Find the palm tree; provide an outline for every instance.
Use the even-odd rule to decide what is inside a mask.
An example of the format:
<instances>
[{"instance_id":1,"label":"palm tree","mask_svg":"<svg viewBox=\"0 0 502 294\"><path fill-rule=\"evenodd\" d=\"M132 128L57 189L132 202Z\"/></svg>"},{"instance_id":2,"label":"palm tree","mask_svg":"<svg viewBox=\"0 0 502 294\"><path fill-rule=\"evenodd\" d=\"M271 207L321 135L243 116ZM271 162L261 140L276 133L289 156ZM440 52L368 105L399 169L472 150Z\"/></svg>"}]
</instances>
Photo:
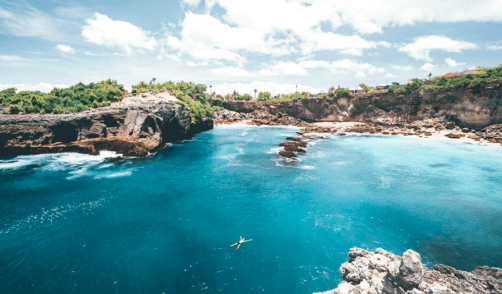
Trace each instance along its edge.
<instances>
[{"instance_id":1,"label":"palm tree","mask_svg":"<svg viewBox=\"0 0 502 294\"><path fill-rule=\"evenodd\" d=\"M432 73L429 73L428 78L429 76L429 81L432 75Z\"/></svg>"},{"instance_id":2,"label":"palm tree","mask_svg":"<svg viewBox=\"0 0 502 294\"><path fill-rule=\"evenodd\" d=\"M212 85L210 85L210 94L211 100L213 98L212 91Z\"/></svg>"},{"instance_id":3,"label":"palm tree","mask_svg":"<svg viewBox=\"0 0 502 294\"><path fill-rule=\"evenodd\" d=\"M256 100L256 93L259 91L256 89L254 89L255 97L254 95L254 100Z\"/></svg>"},{"instance_id":4,"label":"palm tree","mask_svg":"<svg viewBox=\"0 0 502 294\"><path fill-rule=\"evenodd\" d=\"M298 85L296 85L296 94L298 93L298 89L297 91Z\"/></svg>"}]
</instances>

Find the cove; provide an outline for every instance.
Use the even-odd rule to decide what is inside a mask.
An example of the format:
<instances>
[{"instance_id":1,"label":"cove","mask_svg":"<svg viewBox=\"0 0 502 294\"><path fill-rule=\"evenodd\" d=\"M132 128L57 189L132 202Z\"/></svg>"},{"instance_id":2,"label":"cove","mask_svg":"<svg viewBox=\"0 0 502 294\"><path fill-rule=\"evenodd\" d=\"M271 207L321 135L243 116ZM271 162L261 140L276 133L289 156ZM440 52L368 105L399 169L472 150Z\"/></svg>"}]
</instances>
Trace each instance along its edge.
<instances>
[{"instance_id":1,"label":"cove","mask_svg":"<svg viewBox=\"0 0 502 294\"><path fill-rule=\"evenodd\" d=\"M197 134L193 140L175 145L144 160L106 161L107 152L97 156L74 154L41 155L4 158L0 161L0 292L4 293L266 293L311 293L335 288L341 280L338 270L351 247L361 247L372 251L380 247L399 255L408 249L418 251L427 267L439 263L470 271L479 265L502 267L502 168L502 149L498 146L482 146L451 141L394 136L335 136L314 140L298 162L285 162L278 158L278 144L299 129L292 127L263 127L232 125ZM240 236L253 240L236 250L227 246L238 241Z\"/></svg>"}]
</instances>

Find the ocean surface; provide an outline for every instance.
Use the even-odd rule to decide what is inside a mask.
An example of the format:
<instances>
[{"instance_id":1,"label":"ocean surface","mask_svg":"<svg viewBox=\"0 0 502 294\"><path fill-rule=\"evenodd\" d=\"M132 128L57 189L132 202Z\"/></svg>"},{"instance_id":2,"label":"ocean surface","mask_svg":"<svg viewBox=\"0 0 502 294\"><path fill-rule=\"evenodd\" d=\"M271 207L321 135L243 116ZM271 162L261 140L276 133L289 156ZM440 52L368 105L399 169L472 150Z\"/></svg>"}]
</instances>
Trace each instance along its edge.
<instances>
[{"instance_id":1,"label":"ocean surface","mask_svg":"<svg viewBox=\"0 0 502 294\"><path fill-rule=\"evenodd\" d=\"M339 270L352 246L373 250L380 247L400 255L409 248L419 252L427 267L439 263L470 271L479 265L502 267L502 146L482 146L449 140L393 136L330 136L312 141L306 154L297 162L285 162L278 158L278 144L298 131L292 127L262 127L234 125L219 127L195 136L193 140L174 145L145 160L108 161L111 152L104 152L99 156L72 154L24 156L0 159L0 293L311 293L335 288L341 280ZM238 241L240 236L254 241L243 244L239 250L228 245Z\"/></svg>"}]
</instances>

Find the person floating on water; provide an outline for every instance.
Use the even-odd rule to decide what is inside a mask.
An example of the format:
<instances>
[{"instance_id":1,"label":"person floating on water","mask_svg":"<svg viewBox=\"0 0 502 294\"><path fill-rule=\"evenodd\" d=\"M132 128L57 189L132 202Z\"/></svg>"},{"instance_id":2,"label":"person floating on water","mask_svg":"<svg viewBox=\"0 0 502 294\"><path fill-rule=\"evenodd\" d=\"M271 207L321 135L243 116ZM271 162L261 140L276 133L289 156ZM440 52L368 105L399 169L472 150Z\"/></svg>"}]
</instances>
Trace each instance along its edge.
<instances>
[{"instance_id":1,"label":"person floating on water","mask_svg":"<svg viewBox=\"0 0 502 294\"><path fill-rule=\"evenodd\" d=\"M243 243L252 241L252 239L248 240L245 240L245 238L242 238L242 235L240 238L240 241L229 246L229 247L233 247L233 246L237 245L236 251L237 250L237 248L238 250L241 245Z\"/></svg>"}]
</instances>

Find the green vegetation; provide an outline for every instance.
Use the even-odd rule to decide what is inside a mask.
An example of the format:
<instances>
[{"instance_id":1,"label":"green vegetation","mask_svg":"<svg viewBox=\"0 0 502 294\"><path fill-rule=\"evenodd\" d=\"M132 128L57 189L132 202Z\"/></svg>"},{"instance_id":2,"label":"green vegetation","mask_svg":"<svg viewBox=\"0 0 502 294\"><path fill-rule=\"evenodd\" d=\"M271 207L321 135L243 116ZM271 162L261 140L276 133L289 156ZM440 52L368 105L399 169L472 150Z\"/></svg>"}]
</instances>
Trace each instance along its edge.
<instances>
[{"instance_id":1,"label":"green vegetation","mask_svg":"<svg viewBox=\"0 0 502 294\"><path fill-rule=\"evenodd\" d=\"M343 88L341 88L337 90L336 95L337 96L349 96L350 94L350 93L349 89Z\"/></svg>"},{"instance_id":2,"label":"green vegetation","mask_svg":"<svg viewBox=\"0 0 502 294\"><path fill-rule=\"evenodd\" d=\"M7 113L15 114L20 112L27 113L53 113L57 114L62 113L73 113L110 105L112 101L121 100L122 94L126 92L123 86L118 84L116 80L108 80L97 83L91 83L87 85L80 83L65 89L59 89L55 88L49 93L45 93L38 91L23 91L16 93L14 87L0 92L0 104L4 106L8 106L11 108L3 111Z\"/></svg>"},{"instance_id":3,"label":"green vegetation","mask_svg":"<svg viewBox=\"0 0 502 294\"><path fill-rule=\"evenodd\" d=\"M456 87L470 87L474 90L477 90L481 84L486 82L493 81L498 81L502 80L502 67L496 67L492 68L478 68L476 73L474 74L461 75L461 76L449 78L441 77L436 77L429 80L435 84L433 85L426 85L420 80L416 78L412 84L398 85L393 85L389 90L389 92L400 91L406 92L411 90L424 89L450 89Z\"/></svg>"},{"instance_id":4,"label":"green vegetation","mask_svg":"<svg viewBox=\"0 0 502 294\"><path fill-rule=\"evenodd\" d=\"M244 101L248 101L252 100L252 96L251 95L246 93L247 94L240 95L236 94L238 95L234 96L234 100Z\"/></svg>"},{"instance_id":5,"label":"green vegetation","mask_svg":"<svg viewBox=\"0 0 502 294\"><path fill-rule=\"evenodd\" d=\"M224 109L220 107L214 107L210 105L209 101L211 98L211 94L205 93L207 89L206 85L183 82L183 81L177 83L169 82L154 84L149 84L142 82L132 87L132 93L142 93L152 91L171 90L177 97L180 101L180 103L190 108L193 120L199 120L211 116L213 112Z\"/></svg>"}]
</instances>

